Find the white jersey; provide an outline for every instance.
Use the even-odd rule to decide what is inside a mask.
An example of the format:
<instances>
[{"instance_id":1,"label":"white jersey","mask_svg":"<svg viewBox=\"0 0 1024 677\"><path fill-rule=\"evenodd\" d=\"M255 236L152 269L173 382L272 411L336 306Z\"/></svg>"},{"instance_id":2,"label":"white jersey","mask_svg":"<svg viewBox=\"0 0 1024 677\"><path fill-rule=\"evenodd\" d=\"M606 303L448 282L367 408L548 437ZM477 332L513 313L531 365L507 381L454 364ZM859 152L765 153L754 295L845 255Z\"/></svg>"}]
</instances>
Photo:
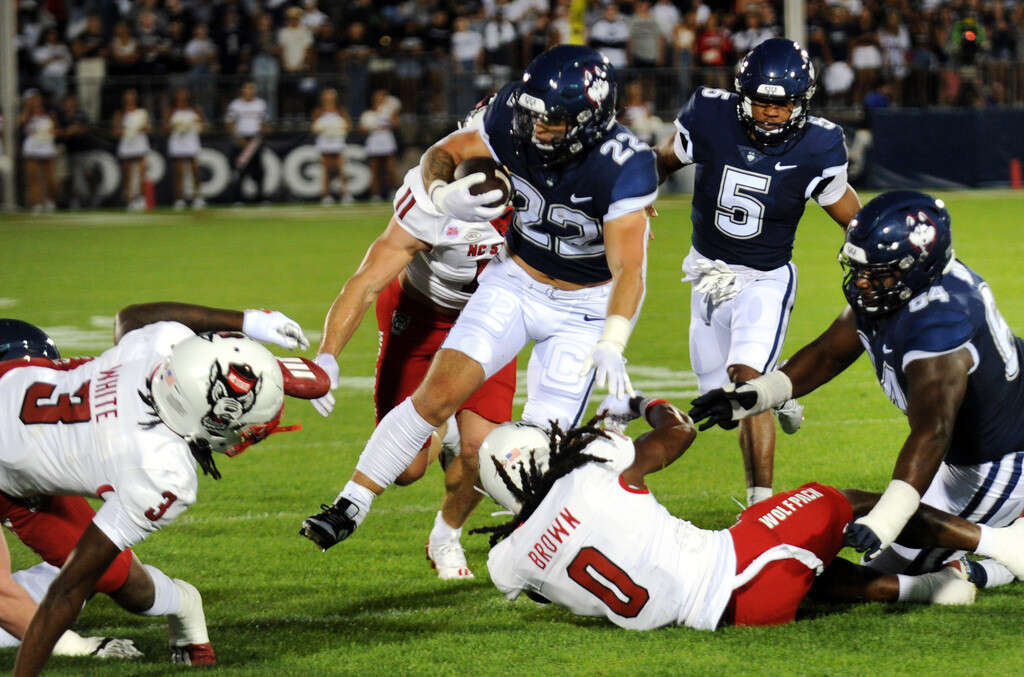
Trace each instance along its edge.
<instances>
[{"instance_id":1,"label":"white jersey","mask_svg":"<svg viewBox=\"0 0 1024 677\"><path fill-rule=\"evenodd\" d=\"M144 131L149 119L148 113L145 109L137 108L123 114L121 122L122 132L117 151L118 157L123 158L138 158L149 152L148 138Z\"/></svg>"},{"instance_id":2,"label":"white jersey","mask_svg":"<svg viewBox=\"0 0 1024 677\"><path fill-rule=\"evenodd\" d=\"M44 114L31 117L27 122L25 128L25 136L22 148L24 156L37 159L47 159L55 157L57 152L54 140L55 136L55 124L49 115Z\"/></svg>"},{"instance_id":3,"label":"white jersey","mask_svg":"<svg viewBox=\"0 0 1024 677\"><path fill-rule=\"evenodd\" d=\"M504 248L504 234L490 222L468 222L454 219L436 211L424 188L420 166L415 166L407 172L403 184L396 194L394 205L396 220L409 234L431 246L429 251L418 252L405 270L407 278L414 288L439 306L453 310L461 310L477 286L477 276L484 266Z\"/></svg>"},{"instance_id":4,"label":"white jersey","mask_svg":"<svg viewBox=\"0 0 1024 677\"><path fill-rule=\"evenodd\" d=\"M254 98L248 101L242 98L236 98L229 105L226 115L226 120L234 125L235 134L244 138L250 138L261 133L263 124L267 117L267 104L262 98Z\"/></svg>"},{"instance_id":5,"label":"white jersey","mask_svg":"<svg viewBox=\"0 0 1024 677\"><path fill-rule=\"evenodd\" d=\"M348 122L341 114L335 111L327 111L322 113L314 122L312 126L313 132L317 134L316 145L321 154L338 154L344 150L346 136L348 132Z\"/></svg>"},{"instance_id":6,"label":"white jersey","mask_svg":"<svg viewBox=\"0 0 1024 677\"><path fill-rule=\"evenodd\" d=\"M488 567L492 581L507 598L514 599L523 591L531 592L583 616L602 616L627 629L646 630L674 624L709 630L716 628L732 594L737 560L729 532L704 530L671 515L647 490L630 487L621 479L621 472L634 462L633 441L621 435L611 434L612 439L598 439L587 446L586 453L609 460L605 463L591 462L558 480L530 519L490 551Z\"/></svg>"},{"instance_id":7,"label":"white jersey","mask_svg":"<svg viewBox=\"0 0 1024 677\"><path fill-rule=\"evenodd\" d=\"M200 138L201 118L196 110L191 108L181 108L174 111L169 118L170 133L168 139L168 155L172 157L197 157L201 149Z\"/></svg>"},{"instance_id":8,"label":"white jersey","mask_svg":"<svg viewBox=\"0 0 1024 677\"><path fill-rule=\"evenodd\" d=\"M174 344L194 334L185 326L172 322L158 322L128 333L121 341L98 357L77 365L72 360L45 361L46 366L27 365L9 369L0 374L0 490L11 496L52 495L100 496L106 501L92 521L119 549L132 545L166 525L195 502L197 490L196 464L185 441L160 422L147 429L144 424L158 419L139 396L156 367L168 357Z\"/></svg>"}]
</instances>

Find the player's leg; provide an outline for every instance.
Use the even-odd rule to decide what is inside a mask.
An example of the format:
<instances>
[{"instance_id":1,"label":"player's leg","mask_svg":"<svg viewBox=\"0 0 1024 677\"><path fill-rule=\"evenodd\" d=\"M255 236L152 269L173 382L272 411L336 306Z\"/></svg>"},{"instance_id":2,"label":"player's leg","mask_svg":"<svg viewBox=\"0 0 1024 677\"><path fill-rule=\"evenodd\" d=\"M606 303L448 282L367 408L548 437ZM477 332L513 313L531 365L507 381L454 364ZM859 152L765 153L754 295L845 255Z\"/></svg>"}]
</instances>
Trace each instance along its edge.
<instances>
[{"instance_id":1,"label":"player's leg","mask_svg":"<svg viewBox=\"0 0 1024 677\"><path fill-rule=\"evenodd\" d=\"M200 177L198 163L198 154L187 159L187 166L190 172L191 184L190 198L195 209L199 209L205 206L205 201L202 195L200 181Z\"/></svg>"},{"instance_id":2,"label":"player's leg","mask_svg":"<svg viewBox=\"0 0 1024 677\"><path fill-rule=\"evenodd\" d=\"M323 512L306 519L300 532L325 549L349 536L365 517L373 500L404 471L435 430L490 376L511 360L526 341L520 302L521 291L492 263L480 278L480 286L461 313L439 352L435 355L427 374L412 396L390 411L376 428L364 448L351 479L331 506L325 506Z\"/></svg>"},{"instance_id":3,"label":"player's leg","mask_svg":"<svg viewBox=\"0 0 1024 677\"><path fill-rule=\"evenodd\" d=\"M174 209L183 209L185 205L184 194L184 179L185 167L188 160L182 157L172 157L173 175Z\"/></svg>"},{"instance_id":4,"label":"player's leg","mask_svg":"<svg viewBox=\"0 0 1024 677\"><path fill-rule=\"evenodd\" d=\"M730 344L726 361L729 380L735 383L749 380L774 369L780 356L796 291L796 268L791 264L775 271L771 271L742 289L737 296L729 301ZM772 495L773 473L776 434L771 412L767 412L740 421L739 440L746 470L749 505Z\"/></svg>"},{"instance_id":5,"label":"player's leg","mask_svg":"<svg viewBox=\"0 0 1024 677\"><path fill-rule=\"evenodd\" d=\"M44 160L45 185L47 193L44 203L44 207L51 210L55 205L58 193L57 187L56 168L56 159L51 157Z\"/></svg>"}]
</instances>

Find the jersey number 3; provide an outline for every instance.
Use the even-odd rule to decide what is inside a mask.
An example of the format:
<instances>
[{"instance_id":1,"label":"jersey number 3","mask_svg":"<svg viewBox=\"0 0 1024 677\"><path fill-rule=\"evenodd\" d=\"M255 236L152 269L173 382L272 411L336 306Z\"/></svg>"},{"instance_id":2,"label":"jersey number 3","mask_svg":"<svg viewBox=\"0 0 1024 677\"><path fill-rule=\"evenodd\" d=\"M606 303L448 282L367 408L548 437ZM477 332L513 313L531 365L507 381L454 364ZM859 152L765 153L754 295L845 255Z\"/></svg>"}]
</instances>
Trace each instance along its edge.
<instances>
[{"instance_id":1,"label":"jersey number 3","mask_svg":"<svg viewBox=\"0 0 1024 677\"><path fill-rule=\"evenodd\" d=\"M89 397L90 381L85 381L73 394L61 393L54 396L56 385L43 382L33 383L27 388L20 412L20 419L25 424L49 424L62 423L69 424L89 421L91 416Z\"/></svg>"},{"instance_id":2,"label":"jersey number 3","mask_svg":"<svg viewBox=\"0 0 1024 677\"><path fill-rule=\"evenodd\" d=\"M639 614L649 599L649 591L634 582L626 572L595 548L587 546L581 549L567 569L568 577L595 596L617 615L627 618L634 618Z\"/></svg>"}]
</instances>

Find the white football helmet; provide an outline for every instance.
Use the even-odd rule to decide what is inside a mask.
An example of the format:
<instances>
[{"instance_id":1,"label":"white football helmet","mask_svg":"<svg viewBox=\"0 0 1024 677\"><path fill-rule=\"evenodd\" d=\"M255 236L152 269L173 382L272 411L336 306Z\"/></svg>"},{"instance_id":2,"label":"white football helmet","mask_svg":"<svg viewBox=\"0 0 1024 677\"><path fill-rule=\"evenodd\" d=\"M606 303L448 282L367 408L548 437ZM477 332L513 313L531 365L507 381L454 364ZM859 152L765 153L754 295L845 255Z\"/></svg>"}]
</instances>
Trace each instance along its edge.
<instances>
[{"instance_id":1,"label":"white football helmet","mask_svg":"<svg viewBox=\"0 0 1024 677\"><path fill-rule=\"evenodd\" d=\"M529 471L531 453L541 474L547 469L550 452L549 433L542 427L523 421L516 421L499 425L486 436L478 451L480 479L484 489L495 502L517 515L522 507L520 501L516 499L499 474L496 465L500 465L517 488L522 489L521 470Z\"/></svg>"},{"instance_id":2,"label":"white football helmet","mask_svg":"<svg viewBox=\"0 0 1024 677\"><path fill-rule=\"evenodd\" d=\"M211 450L231 456L237 455L250 445L263 439L277 428L283 409L284 393L282 372L275 357L262 345L240 333L234 332L206 332L184 340L174 346L171 354L156 371L151 380L151 392L156 413L169 428L188 441L207 442Z\"/></svg>"}]
</instances>

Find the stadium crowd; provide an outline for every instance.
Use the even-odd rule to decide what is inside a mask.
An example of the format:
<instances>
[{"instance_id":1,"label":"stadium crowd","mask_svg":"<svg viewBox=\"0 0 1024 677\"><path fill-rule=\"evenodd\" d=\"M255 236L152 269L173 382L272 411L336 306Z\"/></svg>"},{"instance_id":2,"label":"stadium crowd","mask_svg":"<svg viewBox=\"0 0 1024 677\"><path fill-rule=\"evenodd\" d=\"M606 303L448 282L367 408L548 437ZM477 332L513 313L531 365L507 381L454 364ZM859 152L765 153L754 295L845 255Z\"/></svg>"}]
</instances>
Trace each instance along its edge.
<instances>
[{"instance_id":1,"label":"stadium crowd","mask_svg":"<svg viewBox=\"0 0 1024 677\"><path fill-rule=\"evenodd\" d=\"M251 81L266 106L267 131L308 132L323 90L333 88L357 138L369 136L383 125L396 128L396 147L421 146L452 125L481 98L521 71L532 58L552 45L583 39L606 55L620 72L622 120L651 143L698 84L731 89L733 69L738 57L767 38L782 35L782 0L591 0L577 17L569 0L380 0L19 0L17 14L18 80L25 102L38 91L51 122L42 129L70 154L115 135L113 121L128 88L137 90L138 106L155 122L168 120L175 110L175 92L185 88L203 121L202 132L231 131L226 112L245 82ZM806 3L807 47L820 79L814 105L833 120L857 126L872 107L941 105L980 107L1024 102L1024 70L1017 53L1024 29L1024 3L989 0L811 0ZM395 114L362 117L385 91ZM24 139L32 132L28 116L17 122ZM151 134L170 134L168 125L152 124ZM45 196L34 203L48 205L52 200Z\"/></svg>"}]
</instances>

